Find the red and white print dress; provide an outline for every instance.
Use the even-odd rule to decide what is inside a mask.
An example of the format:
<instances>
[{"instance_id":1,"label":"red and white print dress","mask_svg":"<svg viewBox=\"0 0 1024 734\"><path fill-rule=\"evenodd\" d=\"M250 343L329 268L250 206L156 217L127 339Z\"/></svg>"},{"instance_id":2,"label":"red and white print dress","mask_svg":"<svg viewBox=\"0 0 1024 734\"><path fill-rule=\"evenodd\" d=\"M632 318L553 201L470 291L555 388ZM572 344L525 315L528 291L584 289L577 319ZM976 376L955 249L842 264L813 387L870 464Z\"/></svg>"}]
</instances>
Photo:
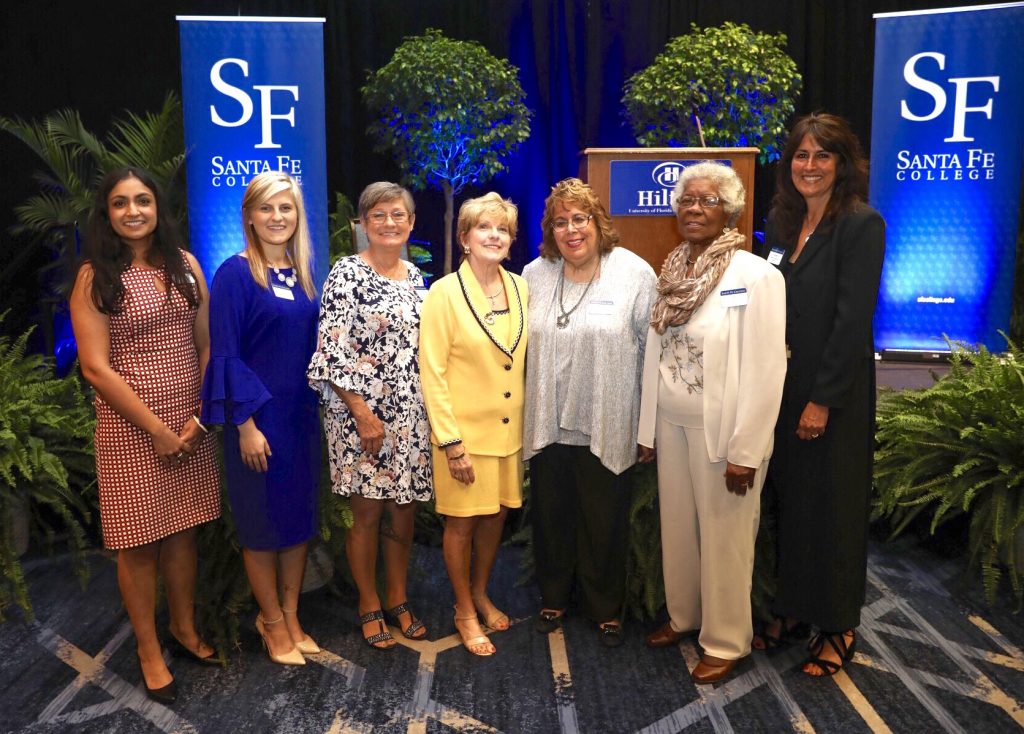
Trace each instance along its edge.
<instances>
[{"instance_id":1,"label":"red and white print dress","mask_svg":"<svg viewBox=\"0 0 1024 734\"><path fill-rule=\"evenodd\" d=\"M103 542L107 549L123 549L147 544L220 516L219 481L212 434L205 437L198 451L179 467L166 467L161 464L148 434L119 415L97 394L95 401L96 416L95 449ZM131 267L121 275L125 290L121 313L109 316L111 365L156 416L177 433L196 412L199 404L200 372L192 333L196 311L174 287L170 288L171 298L155 284L162 271Z\"/></svg>"}]
</instances>

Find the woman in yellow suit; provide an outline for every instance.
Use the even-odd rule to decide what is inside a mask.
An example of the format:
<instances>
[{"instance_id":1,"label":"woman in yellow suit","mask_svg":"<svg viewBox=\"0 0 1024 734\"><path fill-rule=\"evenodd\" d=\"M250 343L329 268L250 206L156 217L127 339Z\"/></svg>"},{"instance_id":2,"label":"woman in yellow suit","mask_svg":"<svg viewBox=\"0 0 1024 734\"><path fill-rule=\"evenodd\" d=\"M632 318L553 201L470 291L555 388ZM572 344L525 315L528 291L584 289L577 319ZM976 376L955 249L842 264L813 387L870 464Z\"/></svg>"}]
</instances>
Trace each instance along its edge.
<instances>
[{"instance_id":1,"label":"woman in yellow suit","mask_svg":"<svg viewBox=\"0 0 1024 734\"><path fill-rule=\"evenodd\" d=\"M464 256L459 270L439 280L429 291L422 308L420 331L420 366L424 398L431 427L437 512L447 517L442 550L455 597L455 624L466 648L475 655L491 656L496 650L480 626L479 614L490 631L502 631L509 628L509 618L492 603L487 592L488 579L499 547L507 509L522 506L523 463L521 459L525 360L527 341L526 317L527 283L501 266L516 235L517 208L495 193L465 201L460 210L457 229Z\"/></svg>"}]
</instances>

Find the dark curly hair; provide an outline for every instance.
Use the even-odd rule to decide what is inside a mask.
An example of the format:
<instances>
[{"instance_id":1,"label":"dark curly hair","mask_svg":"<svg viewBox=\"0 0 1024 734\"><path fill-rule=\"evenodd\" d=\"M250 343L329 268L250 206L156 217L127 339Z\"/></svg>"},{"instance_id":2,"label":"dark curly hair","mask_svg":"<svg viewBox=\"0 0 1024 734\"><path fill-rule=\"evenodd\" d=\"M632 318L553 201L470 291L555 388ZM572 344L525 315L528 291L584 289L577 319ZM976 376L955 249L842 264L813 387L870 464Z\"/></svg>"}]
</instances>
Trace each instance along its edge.
<instances>
[{"instance_id":1,"label":"dark curly hair","mask_svg":"<svg viewBox=\"0 0 1024 734\"><path fill-rule=\"evenodd\" d=\"M794 240L799 234L807 209L806 202L793 183L791 168L792 161L804 138L809 135L825 150L836 156L836 174L834 186L824 215L818 227L818 231L828 231L840 217L864 206L868 191L868 161L863 152L859 141L844 118L826 113L813 113L800 118L794 123L776 170L776 191L772 201L771 218L778 234L786 241Z\"/></svg>"},{"instance_id":2,"label":"dark curly hair","mask_svg":"<svg viewBox=\"0 0 1024 734\"><path fill-rule=\"evenodd\" d=\"M197 286L178 250L182 242L167 199L153 176L144 170L133 167L122 167L107 173L98 186L90 216L82 254L82 264L89 263L93 271L92 298L99 311L107 315L120 313L125 291L121 277L133 261L132 251L112 229L108 211L108 198L115 186L123 180L135 178L153 193L157 214L157 225L153 234L153 246L147 254L147 263L163 271L164 282L172 284L193 308L199 304L200 295ZM168 287L167 298L172 298Z\"/></svg>"}]
</instances>

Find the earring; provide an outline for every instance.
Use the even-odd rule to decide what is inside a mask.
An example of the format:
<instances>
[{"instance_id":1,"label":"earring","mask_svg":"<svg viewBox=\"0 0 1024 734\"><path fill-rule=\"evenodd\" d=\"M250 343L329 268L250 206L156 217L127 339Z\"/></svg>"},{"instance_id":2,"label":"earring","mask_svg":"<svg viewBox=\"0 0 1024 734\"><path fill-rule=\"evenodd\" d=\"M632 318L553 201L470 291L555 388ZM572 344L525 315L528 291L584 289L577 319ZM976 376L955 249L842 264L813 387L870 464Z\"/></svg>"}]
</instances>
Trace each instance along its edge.
<instances>
[{"instance_id":1,"label":"earring","mask_svg":"<svg viewBox=\"0 0 1024 734\"><path fill-rule=\"evenodd\" d=\"M465 255L469 255L470 253L470 248L468 247L463 247L463 251Z\"/></svg>"}]
</instances>

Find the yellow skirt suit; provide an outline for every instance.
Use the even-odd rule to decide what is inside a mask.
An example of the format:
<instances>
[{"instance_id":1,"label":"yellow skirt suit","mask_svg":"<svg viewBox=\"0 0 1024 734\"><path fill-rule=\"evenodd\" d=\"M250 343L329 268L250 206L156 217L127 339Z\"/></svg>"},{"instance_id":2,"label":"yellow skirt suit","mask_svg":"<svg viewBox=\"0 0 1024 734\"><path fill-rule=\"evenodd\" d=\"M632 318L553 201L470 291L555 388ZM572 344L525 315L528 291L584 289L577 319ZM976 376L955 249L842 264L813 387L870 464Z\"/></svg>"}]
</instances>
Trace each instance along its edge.
<instances>
[{"instance_id":1,"label":"yellow skirt suit","mask_svg":"<svg viewBox=\"0 0 1024 734\"><path fill-rule=\"evenodd\" d=\"M501 268L500 272L509 308L494 313L467 262L458 271L438 280L427 294L421 312L419 358L424 399L430 423L433 450L436 509L442 515L466 517L498 513L500 506L516 508L522 505L523 463L521 459L527 330L526 318L527 286L523 279ZM471 486L455 480L448 470L444 447L461 442L471 460L476 478Z\"/></svg>"}]
</instances>

